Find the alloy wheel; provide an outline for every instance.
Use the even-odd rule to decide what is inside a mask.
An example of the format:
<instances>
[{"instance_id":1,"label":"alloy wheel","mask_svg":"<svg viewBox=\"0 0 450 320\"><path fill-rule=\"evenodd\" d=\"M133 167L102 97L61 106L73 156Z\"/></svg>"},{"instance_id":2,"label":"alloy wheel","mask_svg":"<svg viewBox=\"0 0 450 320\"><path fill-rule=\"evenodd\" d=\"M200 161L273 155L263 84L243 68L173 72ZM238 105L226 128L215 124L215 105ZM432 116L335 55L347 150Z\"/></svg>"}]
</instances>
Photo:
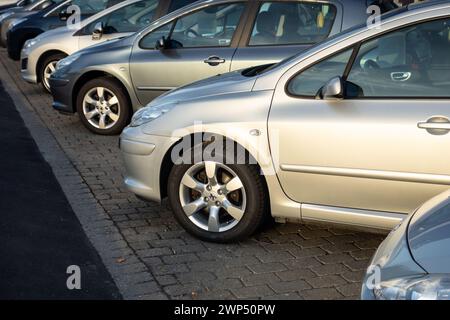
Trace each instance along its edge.
<instances>
[{"instance_id":1,"label":"alloy wheel","mask_svg":"<svg viewBox=\"0 0 450 320\"><path fill-rule=\"evenodd\" d=\"M114 127L120 118L121 108L119 100L115 94L110 90L104 87L95 87L88 91L84 97L82 105L85 118L88 120L89 124L98 129L106 130Z\"/></svg>"},{"instance_id":2,"label":"alloy wheel","mask_svg":"<svg viewBox=\"0 0 450 320\"><path fill-rule=\"evenodd\" d=\"M49 80L52 74L55 72L58 61L50 61L46 66L43 73L43 78L42 80L45 87L48 91L50 91L50 87Z\"/></svg>"},{"instance_id":3,"label":"alloy wheel","mask_svg":"<svg viewBox=\"0 0 450 320\"><path fill-rule=\"evenodd\" d=\"M240 222L244 215L246 209L247 195L243 183L236 173L229 167L221 163L211 161L207 161L202 163L194 165L186 171L181 181L179 192L180 202L183 210L192 223L203 230L216 233L225 232L234 228Z\"/></svg>"}]
</instances>

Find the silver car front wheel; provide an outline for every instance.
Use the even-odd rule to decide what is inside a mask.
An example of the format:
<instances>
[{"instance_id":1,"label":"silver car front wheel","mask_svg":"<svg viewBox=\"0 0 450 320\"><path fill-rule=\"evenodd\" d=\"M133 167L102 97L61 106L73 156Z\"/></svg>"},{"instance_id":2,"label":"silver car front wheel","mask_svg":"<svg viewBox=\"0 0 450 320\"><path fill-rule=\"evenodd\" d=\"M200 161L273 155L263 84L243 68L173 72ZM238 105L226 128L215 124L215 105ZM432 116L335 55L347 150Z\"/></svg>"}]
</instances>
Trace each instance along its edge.
<instances>
[{"instance_id":1,"label":"silver car front wheel","mask_svg":"<svg viewBox=\"0 0 450 320\"><path fill-rule=\"evenodd\" d=\"M131 109L129 99L126 92L120 82L112 78L99 78L88 81L80 90L77 95L77 111L83 124L90 130L95 133L103 135L114 135L119 134L128 123L131 115Z\"/></svg>"},{"instance_id":2,"label":"silver car front wheel","mask_svg":"<svg viewBox=\"0 0 450 320\"><path fill-rule=\"evenodd\" d=\"M242 219L246 209L247 196L242 181L230 167L220 163L210 161L192 166L184 175L180 185L179 195L181 205L185 214L195 225L203 230L211 232L225 232L235 227Z\"/></svg>"},{"instance_id":3,"label":"silver car front wheel","mask_svg":"<svg viewBox=\"0 0 450 320\"><path fill-rule=\"evenodd\" d=\"M50 92L50 87L49 80L51 76L55 71L56 69L56 63L57 65L58 61L51 61L45 66L43 74L43 84L46 90Z\"/></svg>"},{"instance_id":4,"label":"silver car front wheel","mask_svg":"<svg viewBox=\"0 0 450 320\"><path fill-rule=\"evenodd\" d=\"M201 161L203 155L197 154L202 149L194 147L186 153L193 156L188 164L183 156L175 161L167 179L167 192L169 203L178 222L191 234L203 240L214 242L223 243L239 241L253 234L263 223L270 216L269 211L268 191L264 179L258 166L253 164L236 164L239 162L230 163L220 160L225 158L223 151L215 150L215 158Z\"/></svg>"},{"instance_id":5,"label":"silver car front wheel","mask_svg":"<svg viewBox=\"0 0 450 320\"><path fill-rule=\"evenodd\" d=\"M59 61L64 58L68 56L67 55L63 53L56 53L46 57L41 61L39 63L39 67L37 70L38 74L38 78L40 81L42 87L44 91L50 92L50 85L49 80L51 76L56 70L56 66Z\"/></svg>"},{"instance_id":6,"label":"silver car front wheel","mask_svg":"<svg viewBox=\"0 0 450 320\"><path fill-rule=\"evenodd\" d=\"M120 117L121 107L117 96L109 89L102 87L94 87L85 94L83 101L83 113L88 122L95 128L103 130L107 130L115 126Z\"/></svg>"}]
</instances>

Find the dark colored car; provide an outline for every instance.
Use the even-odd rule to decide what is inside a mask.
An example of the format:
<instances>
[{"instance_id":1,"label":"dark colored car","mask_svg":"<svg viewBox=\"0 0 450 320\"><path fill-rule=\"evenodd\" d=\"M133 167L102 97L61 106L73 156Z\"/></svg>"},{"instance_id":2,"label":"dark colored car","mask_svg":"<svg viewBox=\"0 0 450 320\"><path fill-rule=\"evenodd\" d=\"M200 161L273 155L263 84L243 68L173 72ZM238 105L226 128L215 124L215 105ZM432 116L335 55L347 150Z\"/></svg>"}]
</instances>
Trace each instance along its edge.
<instances>
[{"instance_id":1,"label":"dark colored car","mask_svg":"<svg viewBox=\"0 0 450 320\"><path fill-rule=\"evenodd\" d=\"M111 6L120 2L120 0L68 0L64 1L53 1L54 3L45 9L17 21L11 26L7 33L7 44L9 57L14 60L20 60L20 53L26 41L34 38L44 32L59 27L64 26L68 23L68 19L74 14L70 7L74 5L79 6L81 13L81 20L93 15Z\"/></svg>"},{"instance_id":2,"label":"dark colored car","mask_svg":"<svg viewBox=\"0 0 450 320\"><path fill-rule=\"evenodd\" d=\"M32 2L32 0L23 0L19 1L15 1L17 2L12 1L8 1L8 2L4 4L0 4L0 13L2 10L9 9L15 7L20 7L25 6Z\"/></svg>"}]
</instances>

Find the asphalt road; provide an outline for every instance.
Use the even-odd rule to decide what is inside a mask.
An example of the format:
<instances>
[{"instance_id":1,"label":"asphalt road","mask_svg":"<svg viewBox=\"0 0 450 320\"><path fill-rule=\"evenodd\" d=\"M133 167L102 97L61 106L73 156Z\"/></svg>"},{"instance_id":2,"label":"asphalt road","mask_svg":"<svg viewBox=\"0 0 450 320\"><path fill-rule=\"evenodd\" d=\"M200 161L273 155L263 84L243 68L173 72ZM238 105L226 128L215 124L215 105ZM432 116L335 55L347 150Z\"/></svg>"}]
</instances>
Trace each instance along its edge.
<instances>
[{"instance_id":1,"label":"asphalt road","mask_svg":"<svg viewBox=\"0 0 450 320\"><path fill-rule=\"evenodd\" d=\"M0 260L0 299L121 299L120 293L95 250L84 233L78 220L71 208L50 167L43 158L24 124L11 99L0 83ZM80 266L80 290L68 290L66 282L71 274L67 274L67 268L73 265Z\"/></svg>"}]
</instances>

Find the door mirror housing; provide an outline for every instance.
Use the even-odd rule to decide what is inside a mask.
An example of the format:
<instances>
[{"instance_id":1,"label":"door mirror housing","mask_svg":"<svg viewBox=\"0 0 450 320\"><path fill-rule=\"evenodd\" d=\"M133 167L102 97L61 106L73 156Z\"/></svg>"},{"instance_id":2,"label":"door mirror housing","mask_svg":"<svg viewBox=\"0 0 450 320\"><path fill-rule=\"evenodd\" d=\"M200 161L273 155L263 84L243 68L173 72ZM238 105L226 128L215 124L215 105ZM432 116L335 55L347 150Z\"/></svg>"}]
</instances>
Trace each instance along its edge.
<instances>
[{"instance_id":1,"label":"door mirror housing","mask_svg":"<svg viewBox=\"0 0 450 320\"><path fill-rule=\"evenodd\" d=\"M102 22L99 22L95 24L94 29L92 35L92 39L95 40L100 40L102 38L104 30L104 27Z\"/></svg>"},{"instance_id":2,"label":"door mirror housing","mask_svg":"<svg viewBox=\"0 0 450 320\"><path fill-rule=\"evenodd\" d=\"M68 19L71 15L71 13L69 13L65 10L62 10L59 14L59 19L62 21L67 21Z\"/></svg>"},{"instance_id":3,"label":"door mirror housing","mask_svg":"<svg viewBox=\"0 0 450 320\"><path fill-rule=\"evenodd\" d=\"M331 79L320 89L318 96L319 99L326 100L342 100L344 97L344 90L345 86L344 81L341 77L335 77Z\"/></svg>"}]
</instances>

